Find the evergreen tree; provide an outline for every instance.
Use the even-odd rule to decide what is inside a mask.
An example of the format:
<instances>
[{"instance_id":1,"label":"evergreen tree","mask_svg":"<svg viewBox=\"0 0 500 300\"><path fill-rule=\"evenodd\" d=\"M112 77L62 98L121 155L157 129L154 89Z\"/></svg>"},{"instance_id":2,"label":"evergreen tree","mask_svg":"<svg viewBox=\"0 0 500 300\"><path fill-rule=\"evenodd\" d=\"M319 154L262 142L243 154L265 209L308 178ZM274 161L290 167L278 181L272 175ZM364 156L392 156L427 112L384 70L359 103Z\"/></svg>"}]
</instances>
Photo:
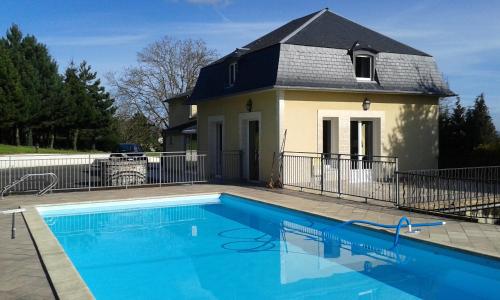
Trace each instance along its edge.
<instances>
[{"instance_id":1,"label":"evergreen tree","mask_svg":"<svg viewBox=\"0 0 500 300\"><path fill-rule=\"evenodd\" d=\"M72 62L67 69L65 73L63 99L63 107L66 114L64 122L70 131L72 142L72 148L76 150L81 129L92 130L92 143L94 149L96 140L101 133L109 126L115 110L113 106L113 100L101 85L96 73L92 71L90 66L84 61L78 67Z\"/></svg>"},{"instance_id":2,"label":"evergreen tree","mask_svg":"<svg viewBox=\"0 0 500 300\"><path fill-rule=\"evenodd\" d=\"M58 67L56 63L49 54L45 45L36 43L34 49L34 54L31 58L31 63L33 64L38 76L37 97L33 99L35 105L32 105L32 109L36 109L31 118L30 126L43 130L48 132L49 138L49 147L53 147L55 131L56 126L60 121L65 112L61 110L60 106L62 90L62 79L58 72Z\"/></svg>"},{"instance_id":3,"label":"evergreen tree","mask_svg":"<svg viewBox=\"0 0 500 300\"><path fill-rule=\"evenodd\" d=\"M474 106L468 110L466 114L467 140L471 149L474 149L480 145L484 145L495 142L497 139L497 133L491 117L489 113L489 110L486 104L484 94L482 93L475 99Z\"/></svg>"},{"instance_id":4,"label":"evergreen tree","mask_svg":"<svg viewBox=\"0 0 500 300\"><path fill-rule=\"evenodd\" d=\"M89 66L85 60L79 65L79 79L85 87L90 101L89 106L87 118L86 129L91 129L92 149L95 149L96 141L101 135L105 133L107 128L111 125L112 118L115 112L114 101L102 85L100 79L97 78L97 73L92 71L90 64Z\"/></svg>"},{"instance_id":5,"label":"evergreen tree","mask_svg":"<svg viewBox=\"0 0 500 300\"><path fill-rule=\"evenodd\" d=\"M22 43L23 39L23 35L17 25L12 25L6 34L6 38L2 39L2 43L8 51L11 62L16 67L19 77L19 81L22 91L22 95L15 104L15 108L12 123L14 128L15 144L19 146L21 143L21 139L20 132L30 118L29 111L30 102L29 87L32 81L28 79L33 72L32 68L27 63L24 54L24 48Z\"/></svg>"},{"instance_id":6,"label":"evergreen tree","mask_svg":"<svg viewBox=\"0 0 500 300\"><path fill-rule=\"evenodd\" d=\"M54 147L56 135L64 133L70 138L72 147L76 149L80 133L84 129L86 136L90 136L91 144L94 149L97 140L105 138L115 139L109 131L110 125L115 113L114 101L105 90L96 74L85 61L78 66L72 63L66 70L64 76L59 75L57 64L50 55L46 46L38 42L34 36L28 35L24 36L17 25L12 25L8 30L5 37L0 39L0 141L6 141L8 135L14 144L20 145L22 141L29 145L33 145L33 140L44 143L50 147ZM102 141L102 145L108 145L112 142Z\"/></svg>"},{"instance_id":7,"label":"evergreen tree","mask_svg":"<svg viewBox=\"0 0 500 300\"><path fill-rule=\"evenodd\" d=\"M6 38L2 40L2 43L9 53L10 60L16 67L22 92L22 96L16 103L14 123L16 140L16 144L20 145L20 130L25 129L27 136L26 140L28 145L33 145L33 128L41 128L51 123L51 117L57 114L53 110L60 96L61 79L58 73L57 65L48 52L46 46L38 42L35 37L30 35L24 36L17 25L12 25L6 34Z\"/></svg>"},{"instance_id":8,"label":"evergreen tree","mask_svg":"<svg viewBox=\"0 0 500 300\"><path fill-rule=\"evenodd\" d=\"M85 115L89 109L89 101L86 94L85 87L79 79L77 68L72 61L65 72L63 94L63 101L62 105L65 115L63 122L68 132L68 136L71 140L71 147L76 150L77 146L79 131L85 124Z\"/></svg>"},{"instance_id":9,"label":"evergreen tree","mask_svg":"<svg viewBox=\"0 0 500 300\"><path fill-rule=\"evenodd\" d=\"M16 68L12 62L8 51L4 43L0 42L0 142L9 142L10 137L9 130L5 130L5 128L12 128L16 120L16 106L21 100L22 91L18 73Z\"/></svg>"},{"instance_id":10,"label":"evergreen tree","mask_svg":"<svg viewBox=\"0 0 500 300\"><path fill-rule=\"evenodd\" d=\"M16 120L16 103L19 103L22 99L22 90L17 70L11 60L8 50L5 46L5 44L0 42L0 128L7 128L12 126ZM0 141L5 140L4 138L0 137Z\"/></svg>"},{"instance_id":11,"label":"evergreen tree","mask_svg":"<svg viewBox=\"0 0 500 300\"><path fill-rule=\"evenodd\" d=\"M463 162L469 156L470 151L467 147L466 124L465 120L466 110L461 104L461 99L457 96L454 106L451 110L448 106L443 106L440 110L440 123L439 121L440 131L439 135L440 137L440 160L439 165L444 168L456 166L457 162Z\"/></svg>"},{"instance_id":12,"label":"evergreen tree","mask_svg":"<svg viewBox=\"0 0 500 300\"><path fill-rule=\"evenodd\" d=\"M466 137L466 119L465 121L466 113L466 109L461 104L460 100L458 96L453 111L450 117L449 123L450 131L450 137L452 141L452 147L454 148L458 147L463 148L464 141Z\"/></svg>"}]
</instances>

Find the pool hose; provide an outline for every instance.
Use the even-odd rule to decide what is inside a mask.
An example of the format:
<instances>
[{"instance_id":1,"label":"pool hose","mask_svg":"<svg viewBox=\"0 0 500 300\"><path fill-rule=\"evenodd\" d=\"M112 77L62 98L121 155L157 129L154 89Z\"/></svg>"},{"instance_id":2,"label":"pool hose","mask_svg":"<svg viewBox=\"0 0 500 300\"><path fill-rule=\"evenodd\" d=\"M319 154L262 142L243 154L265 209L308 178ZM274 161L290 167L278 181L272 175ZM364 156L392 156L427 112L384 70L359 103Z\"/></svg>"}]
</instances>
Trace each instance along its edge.
<instances>
[{"instance_id":1,"label":"pool hose","mask_svg":"<svg viewBox=\"0 0 500 300\"><path fill-rule=\"evenodd\" d=\"M396 229L394 241L394 247L399 243L399 239L400 229L408 227L410 233L413 232L412 228L419 227L442 226L446 224L444 221L424 223L416 223L412 224L406 216L402 216L397 225L382 224L370 221L362 220L351 220L343 223L342 225L359 224L364 224L383 228L392 229Z\"/></svg>"}]
</instances>

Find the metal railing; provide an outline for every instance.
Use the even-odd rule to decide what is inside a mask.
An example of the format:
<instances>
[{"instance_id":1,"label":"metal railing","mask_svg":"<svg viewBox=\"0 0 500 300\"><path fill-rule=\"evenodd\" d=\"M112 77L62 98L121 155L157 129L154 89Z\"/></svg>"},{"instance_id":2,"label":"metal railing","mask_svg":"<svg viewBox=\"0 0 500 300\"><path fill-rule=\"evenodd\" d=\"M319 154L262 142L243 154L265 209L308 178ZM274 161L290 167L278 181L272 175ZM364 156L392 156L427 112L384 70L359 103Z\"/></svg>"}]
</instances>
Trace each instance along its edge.
<instances>
[{"instance_id":1,"label":"metal railing","mask_svg":"<svg viewBox=\"0 0 500 300\"><path fill-rule=\"evenodd\" d=\"M0 156L0 190L26 175L31 174L52 173L59 178L58 183L52 190L89 190L101 188L128 187L154 185L179 184L188 184L206 182L210 179L208 158L207 154L191 151L186 152L160 152L120 154L122 153L60 155ZM14 192L32 192L41 190L46 186L46 182L37 177L32 177L19 183L10 190Z\"/></svg>"},{"instance_id":2,"label":"metal railing","mask_svg":"<svg viewBox=\"0 0 500 300\"><path fill-rule=\"evenodd\" d=\"M40 174L27 174L16 180L10 184L2 188L0 195L0 199L3 199L4 195L14 188L18 185L31 178L36 177L49 177L51 178L51 182L47 185L38 191L37 196L41 196L45 194L51 190L56 186L58 182L58 178L56 174L52 173L42 173Z\"/></svg>"},{"instance_id":3,"label":"metal railing","mask_svg":"<svg viewBox=\"0 0 500 300\"><path fill-rule=\"evenodd\" d=\"M288 152L282 153L282 168L283 184L286 186L291 186L303 189L307 189L337 194L340 196L345 195L396 203L395 174L397 170L398 162L397 158L393 157L379 156L366 156L324 153Z\"/></svg>"},{"instance_id":4,"label":"metal railing","mask_svg":"<svg viewBox=\"0 0 500 300\"><path fill-rule=\"evenodd\" d=\"M494 167L483 167L425 170L398 172L399 190L399 199L398 206L402 208L458 216L476 220L483 219L487 219L500 220L500 167L496 166Z\"/></svg>"}]
</instances>

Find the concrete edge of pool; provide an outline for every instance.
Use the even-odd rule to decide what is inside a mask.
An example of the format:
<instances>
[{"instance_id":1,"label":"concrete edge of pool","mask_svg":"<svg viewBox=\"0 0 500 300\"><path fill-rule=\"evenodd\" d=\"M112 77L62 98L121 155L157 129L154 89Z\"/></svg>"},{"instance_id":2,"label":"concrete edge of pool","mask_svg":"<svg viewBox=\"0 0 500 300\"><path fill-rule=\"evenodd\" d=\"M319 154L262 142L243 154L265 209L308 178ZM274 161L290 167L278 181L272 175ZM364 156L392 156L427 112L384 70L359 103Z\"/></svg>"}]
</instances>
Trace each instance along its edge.
<instances>
[{"instance_id":1,"label":"concrete edge of pool","mask_svg":"<svg viewBox=\"0 0 500 300\"><path fill-rule=\"evenodd\" d=\"M95 299L90 290L57 240L43 219L38 208L45 208L53 206L76 205L85 204L85 206L102 203L126 201L141 201L152 199L158 199L160 196L152 197L114 199L80 202L69 202L58 204L43 204L25 207L26 211L23 214L28 228L33 238L36 247L49 278L48 278L54 289L59 299ZM192 194L184 194L163 196L160 197L166 199L185 196L218 195L222 193L196 193Z\"/></svg>"},{"instance_id":2,"label":"concrete edge of pool","mask_svg":"<svg viewBox=\"0 0 500 300\"><path fill-rule=\"evenodd\" d=\"M125 201L134 201L161 197L166 199L182 196L210 195L217 194L228 194L245 198L249 200L297 211L320 217L342 222L348 220L341 217L334 217L323 212L297 208L287 204L268 200L245 192L227 191L222 190L213 192L171 194L163 196L158 196L154 197L109 199L83 202L76 201L54 204L45 204L25 206L26 210L23 214L28 228L32 236L42 262L48 274L49 279L59 299L94 299L90 290L83 280L71 261L45 222L37 209L39 207L79 204L86 204ZM417 235L411 235L403 232L400 234L406 238L471 254L483 256L494 259L500 260L500 255L492 252L470 248L470 247L454 245L446 242L430 241ZM367 225L357 224L355 226L366 228L370 230L393 233L387 229L375 228Z\"/></svg>"},{"instance_id":3,"label":"concrete edge of pool","mask_svg":"<svg viewBox=\"0 0 500 300\"><path fill-rule=\"evenodd\" d=\"M89 289L55 237L35 207L27 207L24 216L28 227L47 273L50 281L59 299L95 299Z\"/></svg>"}]
</instances>

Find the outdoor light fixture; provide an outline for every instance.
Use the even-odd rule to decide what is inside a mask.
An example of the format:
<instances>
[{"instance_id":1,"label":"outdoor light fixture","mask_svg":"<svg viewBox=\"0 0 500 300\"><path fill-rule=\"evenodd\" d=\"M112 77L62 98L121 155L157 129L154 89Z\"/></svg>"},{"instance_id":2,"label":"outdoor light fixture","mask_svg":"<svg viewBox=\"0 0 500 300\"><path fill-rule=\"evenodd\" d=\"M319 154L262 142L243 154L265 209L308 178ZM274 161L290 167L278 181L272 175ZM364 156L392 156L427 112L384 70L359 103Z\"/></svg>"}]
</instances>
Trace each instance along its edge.
<instances>
[{"instance_id":1,"label":"outdoor light fixture","mask_svg":"<svg viewBox=\"0 0 500 300\"><path fill-rule=\"evenodd\" d=\"M371 103L371 101L367 98L365 98L362 105L364 111L368 111L370 107Z\"/></svg>"},{"instance_id":2,"label":"outdoor light fixture","mask_svg":"<svg viewBox=\"0 0 500 300\"><path fill-rule=\"evenodd\" d=\"M247 112L251 112L252 110L253 102L252 104L252 99L249 99L246 104L246 106Z\"/></svg>"}]
</instances>

